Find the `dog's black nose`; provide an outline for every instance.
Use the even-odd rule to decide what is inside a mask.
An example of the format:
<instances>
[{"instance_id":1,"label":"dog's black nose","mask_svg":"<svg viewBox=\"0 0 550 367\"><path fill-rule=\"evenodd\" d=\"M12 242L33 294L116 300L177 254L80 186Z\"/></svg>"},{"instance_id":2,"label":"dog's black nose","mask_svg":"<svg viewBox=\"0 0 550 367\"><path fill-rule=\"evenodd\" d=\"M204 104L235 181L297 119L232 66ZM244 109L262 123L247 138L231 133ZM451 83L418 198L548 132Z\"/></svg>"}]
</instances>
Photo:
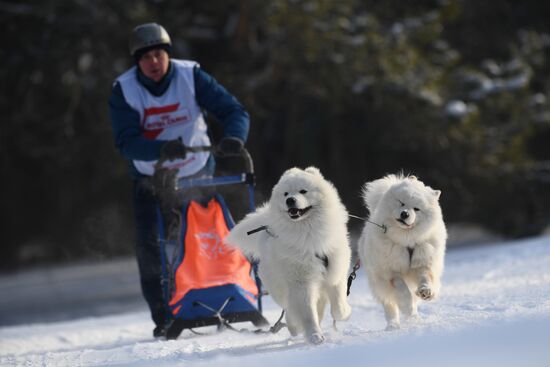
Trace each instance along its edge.
<instances>
[{"instance_id":1,"label":"dog's black nose","mask_svg":"<svg viewBox=\"0 0 550 367\"><path fill-rule=\"evenodd\" d=\"M290 197L286 199L286 205L289 207L293 207L296 205L296 201L295 198L291 197Z\"/></svg>"},{"instance_id":2,"label":"dog's black nose","mask_svg":"<svg viewBox=\"0 0 550 367\"><path fill-rule=\"evenodd\" d=\"M400 215L401 219L404 220L408 218L409 218L410 215L409 215L408 211L402 211Z\"/></svg>"}]
</instances>

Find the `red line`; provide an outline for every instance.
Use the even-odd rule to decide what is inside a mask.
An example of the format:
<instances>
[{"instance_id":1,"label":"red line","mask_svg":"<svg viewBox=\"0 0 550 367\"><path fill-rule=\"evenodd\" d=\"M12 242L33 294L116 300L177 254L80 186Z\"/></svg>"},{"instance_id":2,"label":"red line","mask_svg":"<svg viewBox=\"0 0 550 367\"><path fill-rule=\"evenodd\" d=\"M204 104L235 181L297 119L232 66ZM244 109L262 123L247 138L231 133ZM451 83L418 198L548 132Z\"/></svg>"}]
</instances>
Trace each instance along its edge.
<instances>
[{"instance_id":1,"label":"red line","mask_svg":"<svg viewBox=\"0 0 550 367\"><path fill-rule=\"evenodd\" d=\"M144 108L144 117L165 113L167 113L177 111L178 107L179 107L180 103L176 103L176 104L169 105L157 107Z\"/></svg>"}]
</instances>

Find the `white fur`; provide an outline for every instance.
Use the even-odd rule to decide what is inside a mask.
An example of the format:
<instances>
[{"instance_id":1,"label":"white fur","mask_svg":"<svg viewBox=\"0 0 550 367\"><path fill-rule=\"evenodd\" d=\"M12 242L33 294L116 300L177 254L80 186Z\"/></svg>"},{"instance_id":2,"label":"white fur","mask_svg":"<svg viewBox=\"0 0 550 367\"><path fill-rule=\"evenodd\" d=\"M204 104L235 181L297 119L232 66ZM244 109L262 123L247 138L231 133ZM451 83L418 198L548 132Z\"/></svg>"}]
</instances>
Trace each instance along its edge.
<instances>
[{"instance_id":1,"label":"white fur","mask_svg":"<svg viewBox=\"0 0 550 367\"><path fill-rule=\"evenodd\" d=\"M372 223L365 223L358 245L359 256L367 274L370 288L375 298L383 305L388 329L400 328L400 311L407 317L417 317L417 299L431 300L439 294L441 284L440 280L443 271L447 234L438 200L441 192L425 185L414 176L389 175L383 178L368 183L364 186L363 197L370 212L370 221L386 226L387 232ZM412 257L407 249L412 248Z\"/></svg>"},{"instance_id":2,"label":"white fur","mask_svg":"<svg viewBox=\"0 0 550 367\"><path fill-rule=\"evenodd\" d=\"M259 260L259 275L273 299L285 310L288 329L292 335L304 334L308 342L316 344L323 342L324 338L320 325L326 304L330 303L332 317L336 320L345 320L351 315L351 309L346 298L347 276L351 255L346 224L348 216L335 188L331 183L325 180L317 168L311 167L304 170L293 168L286 171L274 187L270 200L255 212L248 215L234 227L226 238L226 242L239 248L246 254ZM289 197L294 199L298 208L312 207L307 213L298 219L291 219L286 202ZM248 232L261 226L268 226L268 230L247 235ZM328 258L328 268L319 257Z\"/></svg>"}]
</instances>

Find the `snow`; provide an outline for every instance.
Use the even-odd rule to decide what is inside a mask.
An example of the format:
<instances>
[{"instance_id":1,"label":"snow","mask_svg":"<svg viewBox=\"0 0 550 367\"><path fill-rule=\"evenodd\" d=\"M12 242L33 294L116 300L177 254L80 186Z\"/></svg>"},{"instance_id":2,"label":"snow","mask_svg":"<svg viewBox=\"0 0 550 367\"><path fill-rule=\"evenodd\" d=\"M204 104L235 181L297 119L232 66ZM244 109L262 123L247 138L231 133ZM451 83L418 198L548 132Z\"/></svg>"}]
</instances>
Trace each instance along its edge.
<instances>
[{"instance_id":1,"label":"snow","mask_svg":"<svg viewBox=\"0 0 550 367\"><path fill-rule=\"evenodd\" d=\"M267 334L237 333L229 329L217 334L214 328L203 328L209 335L196 335L187 330L177 340L169 341L154 340L151 335L152 325L144 305L121 313L45 323L32 323L0 327L0 366L263 366L398 366L402 365L487 366L550 366L550 236L518 241L493 243L479 247L468 246L448 249L441 296L436 301L420 303L420 319L406 323L397 331L386 332L382 309L370 295L365 277L361 270L353 284L350 297L353 313L350 320L338 323L337 330L333 329L331 320L327 318L322 322L329 341L319 346L306 345L301 338L291 338L285 328L276 335ZM263 313L273 323L279 317L280 309L266 296ZM15 294L18 281L23 282L22 278L14 277L9 285ZM102 269L96 275L89 266L85 272L97 280ZM253 329L252 324L242 323L235 327Z\"/></svg>"},{"instance_id":2,"label":"snow","mask_svg":"<svg viewBox=\"0 0 550 367\"><path fill-rule=\"evenodd\" d=\"M473 112L475 108L460 100L452 100L447 103L445 107L445 111L446 115L455 118L461 118Z\"/></svg>"}]
</instances>

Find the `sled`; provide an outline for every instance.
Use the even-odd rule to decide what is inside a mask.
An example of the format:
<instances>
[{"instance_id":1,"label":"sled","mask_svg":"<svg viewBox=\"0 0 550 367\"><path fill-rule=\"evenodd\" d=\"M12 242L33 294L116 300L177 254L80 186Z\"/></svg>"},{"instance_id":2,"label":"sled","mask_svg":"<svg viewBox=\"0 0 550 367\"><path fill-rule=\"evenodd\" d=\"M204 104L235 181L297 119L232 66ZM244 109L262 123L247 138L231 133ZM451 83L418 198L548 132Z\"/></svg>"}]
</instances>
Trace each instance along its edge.
<instances>
[{"instance_id":1,"label":"sled","mask_svg":"<svg viewBox=\"0 0 550 367\"><path fill-rule=\"evenodd\" d=\"M177 211L176 229L168 230L164 215L159 204L157 213L161 256L163 293L166 307L173 319L166 333L166 339L176 339L183 330L215 325L222 329L232 323L251 321L255 326L264 326L269 324L262 314L262 289L261 282L257 274L257 263L250 262L238 249L226 245L223 240L234 225L234 221L223 197L215 191L216 187L224 185L246 185L248 196L248 211L255 211L254 196L254 176L252 159L247 151L243 150L241 154L245 162L245 172L234 175L203 178L181 178L175 182L175 192L185 192L191 189L206 189L212 192L203 196L198 200L183 200ZM213 151L212 147L192 147L196 151L200 149Z\"/></svg>"}]
</instances>

